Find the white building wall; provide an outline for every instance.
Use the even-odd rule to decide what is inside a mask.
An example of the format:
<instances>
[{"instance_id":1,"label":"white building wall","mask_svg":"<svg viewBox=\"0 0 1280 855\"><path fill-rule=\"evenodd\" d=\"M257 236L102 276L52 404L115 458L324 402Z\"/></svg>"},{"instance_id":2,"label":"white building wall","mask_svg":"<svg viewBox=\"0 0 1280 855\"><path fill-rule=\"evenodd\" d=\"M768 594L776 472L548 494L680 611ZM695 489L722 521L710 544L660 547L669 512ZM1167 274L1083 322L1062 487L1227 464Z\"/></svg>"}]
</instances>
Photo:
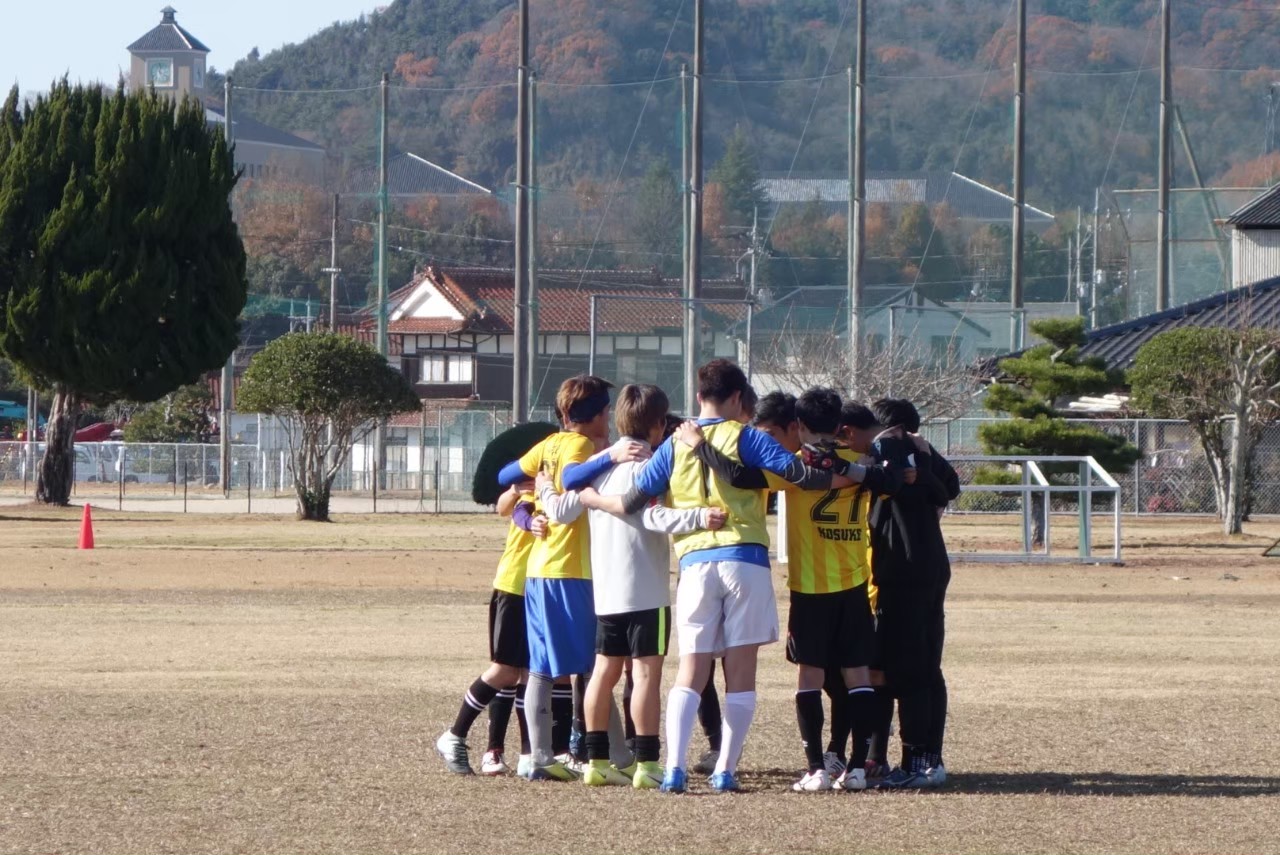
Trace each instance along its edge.
<instances>
[{"instance_id":1,"label":"white building wall","mask_svg":"<svg viewBox=\"0 0 1280 855\"><path fill-rule=\"evenodd\" d=\"M1280 230L1258 229L1233 229L1231 234L1232 256L1232 288L1238 288L1280 275Z\"/></svg>"}]
</instances>

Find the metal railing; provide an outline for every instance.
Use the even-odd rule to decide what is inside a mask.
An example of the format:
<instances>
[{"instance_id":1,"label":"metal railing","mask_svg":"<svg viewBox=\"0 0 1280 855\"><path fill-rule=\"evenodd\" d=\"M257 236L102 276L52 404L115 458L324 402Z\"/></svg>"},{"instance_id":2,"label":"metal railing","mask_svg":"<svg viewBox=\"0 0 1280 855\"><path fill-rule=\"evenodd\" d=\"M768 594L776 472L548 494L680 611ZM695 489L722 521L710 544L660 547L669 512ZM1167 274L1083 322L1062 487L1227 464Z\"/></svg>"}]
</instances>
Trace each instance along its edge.
<instances>
[{"instance_id":1,"label":"metal railing","mask_svg":"<svg viewBox=\"0 0 1280 855\"><path fill-rule=\"evenodd\" d=\"M1017 470L1021 477L1021 484L987 484L961 483L961 494L989 494L1002 497L1015 496L1020 498L1022 554L1014 556L997 553L953 553L953 557L987 561L1015 558L1023 560L1055 560L1052 550L1052 523L1056 496L1075 501L1078 526L1077 561L1094 562L1092 518L1097 494L1111 497L1112 536L1113 541L1110 559L1118 563L1122 559L1121 486L1092 456L1020 456L958 455L949 458L953 465L967 468L976 464L995 464ZM1038 526L1041 541L1037 550L1036 535ZM1076 479L1074 483L1061 483L1071 478ZM979 509L969 513L983 513Z\"/></svg>"}]
</instances>

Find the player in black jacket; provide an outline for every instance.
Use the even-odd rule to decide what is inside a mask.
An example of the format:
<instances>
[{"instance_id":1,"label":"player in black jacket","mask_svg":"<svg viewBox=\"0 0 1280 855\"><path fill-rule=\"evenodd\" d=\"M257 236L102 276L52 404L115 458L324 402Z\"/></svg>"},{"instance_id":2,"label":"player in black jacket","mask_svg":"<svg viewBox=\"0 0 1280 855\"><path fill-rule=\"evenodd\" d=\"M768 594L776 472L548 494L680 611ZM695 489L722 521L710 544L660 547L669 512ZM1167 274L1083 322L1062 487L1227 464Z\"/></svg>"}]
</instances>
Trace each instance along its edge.
<instances>
[{"instance_id":1,"label":"player in black jacket","mask_svg":"<svg viewBox=\"0 0 1280 855\"><path fill-rule=\"evenodd\" d=\"M959 494L959 480L949 463L918 436L920 421L916 407L904 399L880 399L872 408L884 429L873 444L873 455L883 466L907 468L921 458L916 483L892 496L877 496L870 518L874 577L884 669L890 692L898 700L903 748L902 764L884 780L883 786L891 788L935 787L946 781L942 750L947 704L946 687L941 668L944 633L944 601L951 571L940 523L942 509Z\"/></svg>"}]
</instances>

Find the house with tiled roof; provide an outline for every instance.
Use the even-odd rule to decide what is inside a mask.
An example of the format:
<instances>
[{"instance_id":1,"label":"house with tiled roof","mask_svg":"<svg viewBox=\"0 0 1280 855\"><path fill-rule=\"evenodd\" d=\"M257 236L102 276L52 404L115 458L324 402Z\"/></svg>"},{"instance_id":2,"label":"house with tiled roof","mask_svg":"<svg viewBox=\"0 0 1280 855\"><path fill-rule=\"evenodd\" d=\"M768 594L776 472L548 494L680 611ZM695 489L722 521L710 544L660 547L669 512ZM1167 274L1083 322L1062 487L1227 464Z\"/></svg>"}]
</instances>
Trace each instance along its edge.
<instances>
[{"instance_id":1,"label":"house with tiled roof","mask_svg":"<svg viewBox=\"0 0 1280 855\"><path fill-rule=\"evenodd\" d=\"M1079 349L1082 356L1102 357L1109 367L1126 370L1131 368L1141 347L1160 333L1183 327L1280 330L1280 277L1273 278L1216 294L1172 308L1087 332L1085 344ZM980 372L986 379L999 375L999 361L1007 357L1020 355L1019 351L986 360L980 365Z\"/></svg>"},{"instance_id":2,"label":"house with tiled roof","mask_svg":"<svg viewBox=\"0 0 1280 855\"><path fill-rule=\"evenodd\" d=\"M651 381L672 390L681 384L683 351L681 290L679 280L664 279L657 270L605 271L542 270L538 272L536 376L541 377L539 401L546 402L563 379L589 369L595 327L595 372L610 379ZM513 363L514 280L511 269L441 267L423 269L389 301L388 335L391 352L399 354L401 367L424 399L469 398L479 401L508 401L511 396ZM703 299L730 301L705 306L702 313L705 355L738 357L738 344L729 331L745 316L745 288L739 280L712 280L703 283Z\"/></svg>"},{"instance_id":3,"label":"house with tiled roof","mask_svg":"<svg viewBox=\"0 0 1280 855\"><path fill-rule=\"evenodd\" d=\"M176 22L176 10L170 5L161 10L161 22L127 47L131 57L129 85L131 89L153 88L158 92L179 99L186 97L198 100L205 108L207 120L212 125L226 125L224 106L209 103L210 92L206 88L206 63L210 48ZM232 110L232 122L236 164L248 179L271 178L287 178L317 182L323 177L325 152L322 146Z\"/></svg>"}]
</instances>

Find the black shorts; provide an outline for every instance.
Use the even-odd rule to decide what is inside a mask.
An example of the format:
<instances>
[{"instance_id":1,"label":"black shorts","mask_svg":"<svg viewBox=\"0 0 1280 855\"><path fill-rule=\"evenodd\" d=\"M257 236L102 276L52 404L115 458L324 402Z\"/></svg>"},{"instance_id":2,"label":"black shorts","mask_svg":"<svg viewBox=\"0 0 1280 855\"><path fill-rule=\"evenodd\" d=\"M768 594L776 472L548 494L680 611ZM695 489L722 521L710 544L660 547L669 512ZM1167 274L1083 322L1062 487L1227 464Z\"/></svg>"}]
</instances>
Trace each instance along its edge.
<instances>
[{"instance_id":1,"label":"black shorts","mask_svg":"<svg viewBox=\"0 0 1280 855\"><path fill-rule=\"evenodd\" d=\"M821 668L854 668L872 665L875 637L875 626L865 584L842 592L819 594L791 593L786 656L791 663Z\"/></svg>"},{"instance_id":2,"label":"black shorts","mask_svg":"<svg viewBox=\"0 0 1280 855\"><path fill-rule=\"evenodd\" d=\"M490 661L499 664L524 669L529 666L529 653L526 624L525 600L524 596L494 589L489 606Z\"/></svg>"},{"instance_id":3,"label":"black shorts","mask_svg":"<svg viewBox=\"0 0 1280 855\"><path fill-rule=\"evenodd\" d=\"M664 607L631 612L597 616L596 653L609 657L624 657L637 658L667 655L671 628L671 607Z\"/></svg>"}]
</instances>

